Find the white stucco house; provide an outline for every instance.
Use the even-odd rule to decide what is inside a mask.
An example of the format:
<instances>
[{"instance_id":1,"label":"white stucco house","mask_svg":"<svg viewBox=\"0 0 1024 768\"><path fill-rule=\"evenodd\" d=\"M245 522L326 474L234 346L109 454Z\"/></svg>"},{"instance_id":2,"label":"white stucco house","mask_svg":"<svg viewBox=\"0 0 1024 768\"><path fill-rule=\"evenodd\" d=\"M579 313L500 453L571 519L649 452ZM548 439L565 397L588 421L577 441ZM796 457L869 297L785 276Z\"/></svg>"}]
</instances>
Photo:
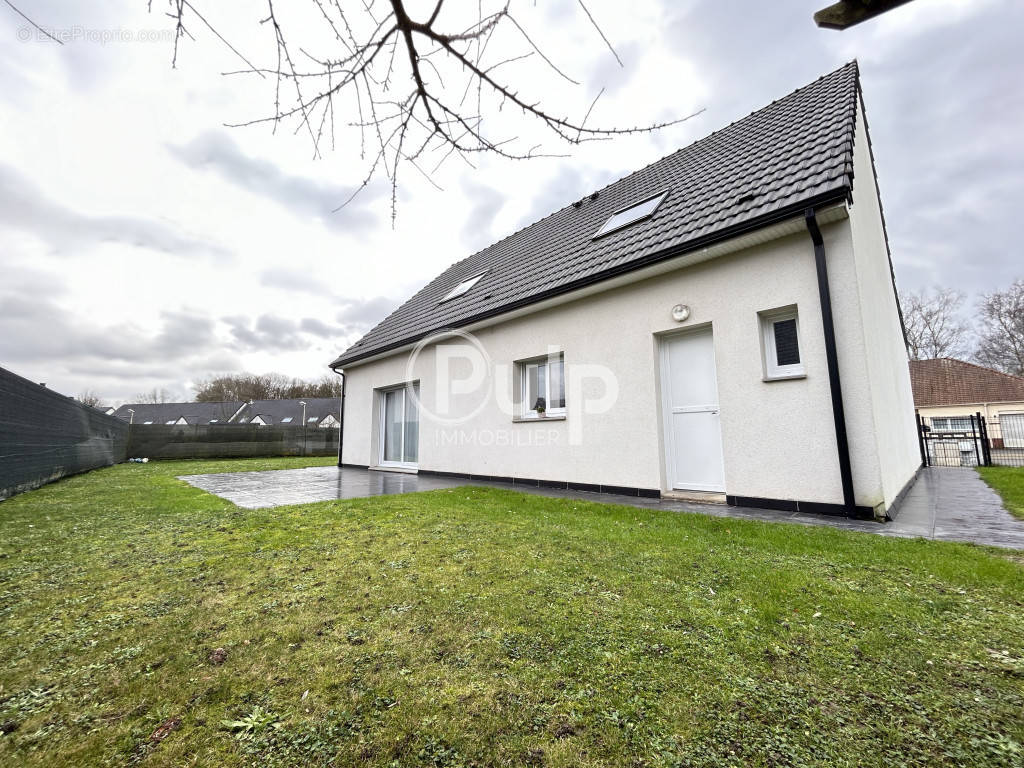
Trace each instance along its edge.
<instances>
[{"instance_id":1,"label":"white stucco house","mask_svg":"<svg viewBox=\"0 0 1024 768\"><path fill-rule=\"evenodd\" d=\"M851 63L711 135L597 191L448 268L330 364L344 375L341 465L650 496L696 493L717 495L730 504L868 517L887 515L913 481L920 464L907 357L856 62Z\"/></svg>"}]
</instances>

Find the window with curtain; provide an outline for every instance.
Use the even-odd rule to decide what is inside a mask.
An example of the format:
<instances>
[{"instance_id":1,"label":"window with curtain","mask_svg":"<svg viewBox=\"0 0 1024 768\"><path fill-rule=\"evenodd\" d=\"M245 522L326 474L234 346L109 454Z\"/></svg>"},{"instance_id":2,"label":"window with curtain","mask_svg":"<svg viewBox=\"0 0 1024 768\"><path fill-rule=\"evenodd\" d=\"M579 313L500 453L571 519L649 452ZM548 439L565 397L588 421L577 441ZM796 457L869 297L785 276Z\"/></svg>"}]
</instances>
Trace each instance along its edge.
<instances>
[{"instance_id":1,"label":"window with curtain","mask_svg":"<svg viewBox=\"0 0 1024 768\"><path fill-rule=\"evenodd\" d=\"M414 382L382 391L380 397L381 438L380 443L380 465L413 466L418 462L419 415L418 410L419 384Z\"/></svg>"}]
</instances>

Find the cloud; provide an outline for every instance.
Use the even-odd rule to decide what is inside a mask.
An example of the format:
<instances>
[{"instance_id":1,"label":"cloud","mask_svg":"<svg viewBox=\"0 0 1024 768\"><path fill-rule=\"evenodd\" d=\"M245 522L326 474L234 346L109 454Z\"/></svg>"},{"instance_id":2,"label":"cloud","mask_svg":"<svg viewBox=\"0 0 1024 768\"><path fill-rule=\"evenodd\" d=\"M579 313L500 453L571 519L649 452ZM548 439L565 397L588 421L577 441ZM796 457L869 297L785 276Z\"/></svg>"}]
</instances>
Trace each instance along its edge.
<instances>
[{"instance_id":1,"label":"cloud","mask_svg":"<svg viewBox=\"0 0 1024 768\"><path fill-rule=\"evenodd\" d=\"M241 352L292 352L320 347L320 342L326 341L329 349L341 349L348 346L357 337L376 324L397 306L393 300L382 297L376 297L371 299L341 299L342 307L336 314L334 323L315 317L306 317L296 320L271 313L260 314L254 318L242 315L224 316L221 321L227 329L230 339L226 346Z\"/></svg>"},{"instance_id":2,"label":"cloud","mask_svg":"<svg viewBox=\"0 0 1024 768\"><path fill-rule=\"evenodd\" d=\"M201 310L186 307L160 312L153 327L144 327L132 322L101 323L64 305L62 283L46 273L21 268L0 284L0 358L4 366L33 380L46 381L54 390L73 395L87 388L101 393L109 400L129 398L142 391L163 387L181 398L189 395L185 382L213 371L235 371L243 369L238 350L227 344L214 319Z\"/></svg>"},{"instance_id":3,"label":"cloud","mask_svg":"<svg viewBox=\"0 0 1024 768\"><path fill-rule=\"evenodd\" d=\"M285 173L276 165L268 161L251 157L243 152L225 131L205 131L184 145L169 145L170 153L191 169L212 171L227 181L252 193L276 202L303 218L314 217L330 229L340 232L361 232L374 230L380 226L380 218L369 208L381 197L382 187L373 183L359 193L348 205L335 212L352 194L353 187L324 183L308 178Z\"/></svg>"},{"instance_id":4,"label":"cloud","mask_svg":"<svg viewBox=\"0 0 1024 768\"><path fill-rule=\"evenodd\" d=\"M301 272L278 267L274 267L263 271L260 275L260 283L265 286L278 289L311 294L323 297L325 293L323 282L310 274L308 270Z\"/></svg>"},{"instance_id":5,"label":"cloud","mask_svg":"<svg viewBox=\"0 0 1024 768\"><path fill-rule=\"evenodd\" d=\"M276 352L301 350L311 348L312 344L310 337L338 339L345 336L345 328L334 327L314 318L305 318L299 321L273 314L265 313L253 318L242 316L230 316L222 318L222 322L227 326L234 345L242 351Z\"/></svg>"},{"instance_id":6,"label":"cloud","mask_svg":"<svg viewBox=\"0 0 1024 768\"><path fill-rule=\"evenodd\" d=\"M222 322L228 327L234 345L245 351L277 351L293 349L299 346L301 341L298 335L298 327L295 322L275 315L263 314L254 319L244 316L230 316L222 318Z\"/></svg>"},{"instance_id":7,"label":"cloud","mask_svg":"<svg viewBox=\"0 0 1024 768\"><path fill-rule=\"evenodd\" d=\"M398 307L398 301L381 296L368 299L352 299L342 300L344 305L337 315L338 321L356 328L368 329L378 323Z\"/></svg>"},{"instance_id":8,"label":"cloud","mask_svg":"<svg viewBox=\"0 0 1024 768\"><path fill-rule=\"evenodd\" d=\"M220 261L231 260L231 254L220 246L187 233L174 222L134 216L93 216L73 210L45 196L31 180L10 166L0 164L0 226L24 231L40 239L57 253L68 256L79 254L85 249L109 242L116 242L184 257L212 257Z\"/></svg>"},{"instance_id":9,"label":"cloud","mask_svg":"<svg viewBox=\"0 0 1024 768\"><path fill-rule=\"evenodd\" d=\"M665 44L681 55L692 60L710 94L707 106L709 119L702 123L716 129L725 124L723 120L735 120L844 63L838 48L838 34L817 29L810 17L813 13L805 3L753 3L744 7L741 15L729 4L706 1L698 3L674 5L665 12Z\"/></svg>"},{"instance_id":10,"label":"cloud","mask_svg":"<svg viewBox=\"0 0 1024 768\"><path fill-rule=\"evenodd\" d=\"M539 191L527 212L521 217L518 227L522 228L536 222L593 192L597 188L578 167L561 167L553 176L538 185Z\"/></svg>"},{"instance_id":11,"label":"cloud","mask_svg":"<svg viewBox=\"0 0 1024 768\"><path fill-rule=\"evenodd\" d=\"M598 56L590 71L585 84L595 97L602 88L604 92L601 97L602 101L614 96L634 78L646 47L638 41L632 41L616 46L616 52L623 63L623 67L607 50L598 50Z\"/></svg>"},{"instance_id":12,"label":"cloud","mask_svg":"<svg viewBox=\"0 0 1024 768\"><path fill-rule=\"evenodd\" d=\"M118 323L106 326L90 322L46 298L3 292L0 296L0 314L4 322L4 333L0 335L0 359L15 361L51 360L65 363L70 360L98 359L105 363L122 362L134 364L163 363L219 352L220 344L214 335L211 318L166 310L159 315L160 328L154 332L148 332L131 323Z\"/></svg>"},{"instance_id":13,"label":"cloud","mask_svg":"<svg viewBox=\"0 0 1024 768\"><path fill-rule=\"evenodd\" d=\"M302 319L299 324L299 329L304 332L311 335L326 339L337 340L343 337L347 333L346 329L340 326L331 325L319 319L306 317Z\"/></svg>"},{"instance_id":14,"label":"cloud","mask_svg":"<svg viewBox=\"0 0 1024 768\"><path fill-rule=\"evenodd\" d=\"M495 221L507 201L506 194L494 188L469 179L463 185L466 197L471 201L471 206L465 216L462 237L469 249L474 252L487 246L495 241L494 230Z\"/></svg>"}]
</instances>

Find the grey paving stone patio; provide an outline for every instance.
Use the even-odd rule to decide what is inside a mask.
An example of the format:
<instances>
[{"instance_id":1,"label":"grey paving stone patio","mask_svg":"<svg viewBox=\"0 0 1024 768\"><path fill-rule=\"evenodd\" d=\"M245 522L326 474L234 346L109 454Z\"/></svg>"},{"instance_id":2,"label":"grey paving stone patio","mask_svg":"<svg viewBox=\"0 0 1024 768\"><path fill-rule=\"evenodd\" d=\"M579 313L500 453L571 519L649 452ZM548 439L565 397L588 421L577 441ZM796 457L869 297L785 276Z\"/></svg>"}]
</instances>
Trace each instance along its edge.
<instances>
[{"instance_id":1,"label":"grey paving stone patio","mask_svg":"<svg viewBox=\"0 0 1024 768\"><path fill-rule=\"evenodd\" d=\"M254 509L323 501L405 493L455 487L466 483L442 478L406 473L372 471L328 466L286 470L212 474L183 476L179 478L190 484L226 499L239 506Z\"/></svg>"},{"instance_id":2,"label":"grey paving stone patio","mask_svg":"<svg viewBox=\"0 0 1024 768\"><path fill-rule=\"evenodd\" d=\"M917 537L984 544L1024 550L1024 522L1014 518L1003 508L1000 498L969 468L925 468L903 502L893 521L887 523L739 507L544 488L529 485L474 481L394 472L385 472L328 466L302 469L181 476L181 480L247 508L265 508L286 505L451 488L468 484L500 488L551 497L630 505L644 508L764 521L817 525L898 537Z\"/></svg>"}]
</instances>

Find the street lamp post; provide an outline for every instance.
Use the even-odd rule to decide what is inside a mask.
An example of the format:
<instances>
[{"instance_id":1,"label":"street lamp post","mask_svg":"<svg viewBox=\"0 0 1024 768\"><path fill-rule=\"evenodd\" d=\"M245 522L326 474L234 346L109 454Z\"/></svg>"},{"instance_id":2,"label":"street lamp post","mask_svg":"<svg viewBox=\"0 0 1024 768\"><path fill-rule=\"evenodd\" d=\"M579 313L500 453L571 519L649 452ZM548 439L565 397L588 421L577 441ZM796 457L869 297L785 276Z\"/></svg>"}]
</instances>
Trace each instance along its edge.
<instances>
[{"instance_id":1,"label":"street lamp post","mask_svg":"<svg viewBox=\"0 0 1024 768\"><path fill-rule=\"evenodd\" d=\"M306 452L306 407L307 403L304 401L300 401L300 405L302 406L302 422L303 430L302 434L303 438L302 451L302 455L305 456Z\"/></svg>"},{"instance_id":2,"label":"street lamp post","mask_svg":"<svg viewBox=\"0 0 1024 768\"><path fill-rule=\"evenodd\" d=\"M130 417L129 424L132 425L133 423L134 415L135 411L134 410L129 408L128 411L130 415Z\"/></svg>"}]
</instances>

